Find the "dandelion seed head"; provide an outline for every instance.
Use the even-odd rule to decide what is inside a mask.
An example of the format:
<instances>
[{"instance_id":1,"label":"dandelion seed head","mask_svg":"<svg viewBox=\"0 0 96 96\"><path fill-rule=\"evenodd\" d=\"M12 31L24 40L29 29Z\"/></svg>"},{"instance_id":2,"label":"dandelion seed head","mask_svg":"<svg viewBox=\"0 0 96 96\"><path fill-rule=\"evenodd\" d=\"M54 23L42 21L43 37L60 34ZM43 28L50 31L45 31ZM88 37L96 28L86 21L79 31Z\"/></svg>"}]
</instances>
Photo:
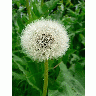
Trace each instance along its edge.
<instances>
[{"instance_id":1,"label":"dandelion seed head","mask_svg":"<svg viewBox=\"0 0 96 96\"><path fill-rule=\"evenodd\" d=\"M41 62L47 59L51 59L55 58L55 59L63 55L64 55L67 50L69 46L68 41L69 43L69 39L66 31L64 27L65 26L63 26L55 21L49 20L39 20L26 26L25 30L22 31L21 40L21 44L22 48L27 55L34 60L37 60Z\"/></svg>"}]
</instances>

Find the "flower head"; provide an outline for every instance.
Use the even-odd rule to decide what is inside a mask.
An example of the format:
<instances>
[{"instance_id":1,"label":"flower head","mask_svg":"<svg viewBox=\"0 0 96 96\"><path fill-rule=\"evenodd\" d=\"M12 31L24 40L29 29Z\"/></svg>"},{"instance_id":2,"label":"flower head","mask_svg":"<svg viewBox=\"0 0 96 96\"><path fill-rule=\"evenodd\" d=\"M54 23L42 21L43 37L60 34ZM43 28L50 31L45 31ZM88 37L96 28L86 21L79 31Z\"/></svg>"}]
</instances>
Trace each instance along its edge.
<instances>
[{"instance_id":1,"label":"flower head","mask_svg":"<svg viewBox=\"0 0 96 96\"><path fill-rule=\"evenodd\" d=\"M55 21L49 20L39 20L26 26L25 30L22 31L21 40L21 44L24 51L24 53L25 51L27 55L31 57L29 58L33 58L31 59L42 61L48 59L57 58L63 55L64 55L67 50L69 46L69 43L68 45L69 39L67 33L64 27L65 26L63 26Z\"/></svg>"}]
</instances>

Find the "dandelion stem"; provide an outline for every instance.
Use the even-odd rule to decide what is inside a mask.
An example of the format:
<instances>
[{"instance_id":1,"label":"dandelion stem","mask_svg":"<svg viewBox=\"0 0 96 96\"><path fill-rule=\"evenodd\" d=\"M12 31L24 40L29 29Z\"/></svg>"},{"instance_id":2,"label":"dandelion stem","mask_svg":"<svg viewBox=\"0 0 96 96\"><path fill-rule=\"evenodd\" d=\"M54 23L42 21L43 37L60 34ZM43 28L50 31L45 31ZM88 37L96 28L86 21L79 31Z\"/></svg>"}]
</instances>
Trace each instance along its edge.
<instances>
[{"instance_id":1,"label":"dandelion stem","mask_svg":"<svg viewBox=\"0 0 96 96\"><path fill-rule=\"evenodd\" d=\"M46 96L47 92L48 82L48 60L46 60L44 64L44 69L45 67L44 72L44 81L43 92L43 96Z\"/></svg>"},{"instance_id":2,"label":"dandelion stem","mask_svg":"<svg viewBox=\"0 0 96 96\"><path fill-rule=\"evenodd\" d=\"M26 4L27 10L29 17L29 21L31 18L31 12L29 4L29 0L26 0Z\"/></svg>"},{"instance_id":3,"label":"dandelion stem","mask_svg":"<svg viewBox=\"0 0 96 96\"><path fill-rule=\"evenodd\" d=\"M41 0L41 6L43 6L44 2L44 0Z\"/></svg>"},{"instance_id":4,"label":"dandelion stem","mask_svg":"<svg viewBox=\"0 0 96 96\"><path fill-rule=\"evenodd\" d=\"M63 0L61 0L62 5L63 4Z\"/></svg>"}]
</instances>

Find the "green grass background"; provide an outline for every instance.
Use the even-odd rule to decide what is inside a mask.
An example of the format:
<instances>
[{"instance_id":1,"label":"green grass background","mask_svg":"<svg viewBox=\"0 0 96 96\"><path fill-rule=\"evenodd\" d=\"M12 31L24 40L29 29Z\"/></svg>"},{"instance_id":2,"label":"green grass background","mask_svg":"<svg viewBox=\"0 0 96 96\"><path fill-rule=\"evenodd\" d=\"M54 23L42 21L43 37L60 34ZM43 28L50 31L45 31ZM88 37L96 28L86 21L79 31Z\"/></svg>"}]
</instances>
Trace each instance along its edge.
<instances>
[{"instance_id":1,"label":"green grass background","mask_svg":"<svg viewBox=\"0 0 96 96\"><path fill-rule=\"evenodd\" d=\"M23 53L20 44L20 39L21 33L25 26L35 20L43 18L47 19L51 19L60 21L65 27L68 33L70 40L70 46L68 50L65 55L61 58L59 58L56 60L49 60L49 78L48 91L47 95L50 96L85 96L85 1L81 0L44 0L44 3L41 7L41 0L29 0L30 4L31 16L30 21L29 19L28 12L26 4L26 0L13 0L12 3L12 96L42 96L43 85L44 67L43 62L38 63L34 61L33 61ZM53 67L59 64L59 66L55 68Z\"/></svg>"}]
</instances>

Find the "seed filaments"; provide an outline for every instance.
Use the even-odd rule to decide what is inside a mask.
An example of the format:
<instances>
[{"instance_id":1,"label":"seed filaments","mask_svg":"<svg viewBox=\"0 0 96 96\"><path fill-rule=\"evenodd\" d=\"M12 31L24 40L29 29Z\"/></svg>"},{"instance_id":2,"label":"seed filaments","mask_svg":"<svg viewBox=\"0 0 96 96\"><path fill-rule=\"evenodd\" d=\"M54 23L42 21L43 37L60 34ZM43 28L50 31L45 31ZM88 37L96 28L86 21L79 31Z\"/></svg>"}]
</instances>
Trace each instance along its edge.
<instances>
[{"instance_id":1,"label":"seed filaments","mask_svg":"<svg viewBox=\"0 0 96 96\"><path fill-rule=\"evenodd\" d=\"M26 53L31 59L35 61L35 60L41 62L46 60L47 59L53 59L53 58L57 59L59 57L63 56L67 50L69 46L69 38L67 32L63 26L57 22L56 21L48 20L37 20L35 23L35 20L33 24L33 22L27 25L25 29L22 31L21 40L21 45L24 53Z\"/></svg>"},{"instance_id":2,"label":"seed filaments","mask_svg":"<svg viewBox=\"0 0 96 96\"><path fill-rule=\"evenodd\" d=\"M54 41L54 38L52 38L52 35L48 34L49 35L45 34L42 34L41 38L40 36L37 37L40 37L36 40L37 46L38 44L40 48L50 48L51 50L51 45ZM39 50L39 49L38 48L38 50Z\"/></svg>"}]
</instances>

